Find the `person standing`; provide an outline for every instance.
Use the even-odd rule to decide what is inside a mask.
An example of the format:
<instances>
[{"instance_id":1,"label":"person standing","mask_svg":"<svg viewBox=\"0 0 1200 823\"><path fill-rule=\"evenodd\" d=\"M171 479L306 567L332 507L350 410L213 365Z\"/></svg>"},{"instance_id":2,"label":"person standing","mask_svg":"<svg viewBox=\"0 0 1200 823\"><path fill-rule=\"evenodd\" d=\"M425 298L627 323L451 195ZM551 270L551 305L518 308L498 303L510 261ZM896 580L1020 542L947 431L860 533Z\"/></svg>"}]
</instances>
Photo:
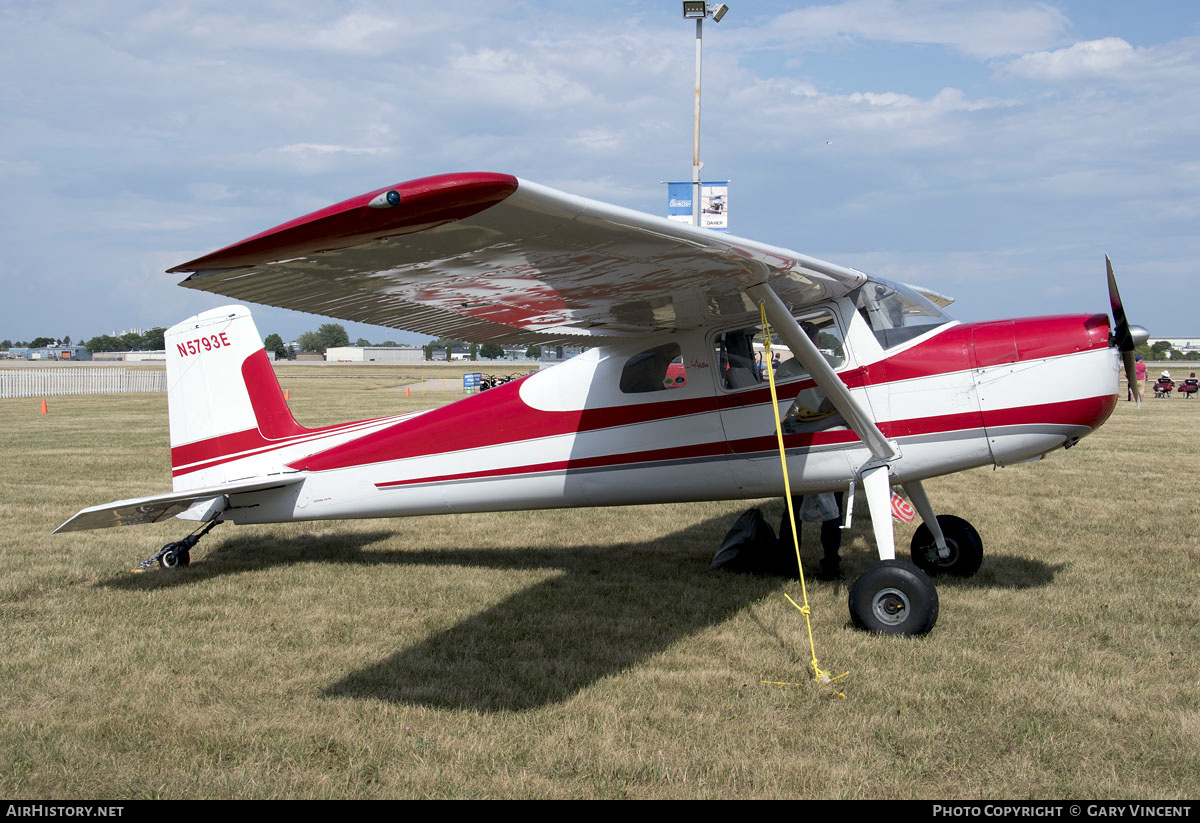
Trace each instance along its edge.
<instances>
[{"instance_id":1,"label":"person standing","mask_svg":"<svg viewBox=\"0 0 1200 823\"><path fill-rule=\"evenodd\" d=\"M1135 359L1135 376L1138 387L1139 396L1144 395L1144 387L1146 379L1147 367L1141 355L1137 355ZM1134 400L1133 393L1133 388L1131 384L1128 388L1127 402Z\"/></svg>"},{"instance_id":2,"label":"person standing","mask_svg":"<svg viewBox=\"0 0 1200 823\"><path fill-rule=\"evenodd\" d=\"M822 557L820 561L820 576L827 580L846 580L840 565L840 548L842 539L841 512L844 501L844 492L833 492L792 497L799 526L805 521L821 521L820 540L822 547ZM779 531L779 538L785 549L791 549L791 525L788 512L785 506ZM796 544L802 544L798 534Z\"/></svg>"}]
</instances>

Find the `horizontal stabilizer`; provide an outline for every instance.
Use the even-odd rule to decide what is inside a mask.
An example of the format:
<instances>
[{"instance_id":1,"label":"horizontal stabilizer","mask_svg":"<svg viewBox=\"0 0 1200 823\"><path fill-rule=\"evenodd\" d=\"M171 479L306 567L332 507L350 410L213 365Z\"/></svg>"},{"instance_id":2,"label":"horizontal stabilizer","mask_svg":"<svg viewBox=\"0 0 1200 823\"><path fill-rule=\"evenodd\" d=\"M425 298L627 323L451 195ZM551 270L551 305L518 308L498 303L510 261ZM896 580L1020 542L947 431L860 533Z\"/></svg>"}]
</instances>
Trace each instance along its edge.
<instances>
[{"instance_id":1,"label":"horizontal stabilizer","mask_svg":"<svg viewBox=\"0 0 1200 823\"><path fill-rule=\"evenodd\" d=\"M284 487L303 481L306 476L303 472L248 480L146 497L122 500L83 509L56 529L53 533L143 524L158 522L186 511L196 502L211 499L230 494L255 492Z\"/></svg>"}]
</instances>

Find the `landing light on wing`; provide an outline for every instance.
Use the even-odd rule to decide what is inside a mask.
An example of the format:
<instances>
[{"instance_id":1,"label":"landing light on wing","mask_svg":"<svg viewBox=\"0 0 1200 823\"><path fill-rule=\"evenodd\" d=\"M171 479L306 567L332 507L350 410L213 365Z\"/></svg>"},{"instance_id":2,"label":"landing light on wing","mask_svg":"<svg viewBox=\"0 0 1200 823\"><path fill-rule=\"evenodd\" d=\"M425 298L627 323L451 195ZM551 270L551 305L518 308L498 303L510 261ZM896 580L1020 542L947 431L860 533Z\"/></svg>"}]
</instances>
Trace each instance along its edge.
<instances>
[{"instance_id":1,"label":"landing light on wing","mask_svg":"<svg viewBox=\"0 0 1200 823\"><path fill-rule=\"evenodd\" d=\"M383 209L395 207L401 202L401 196L399 192L393 189L378 195L368 202L368 206L372 208Z\"/></svg>"}]
</instances>

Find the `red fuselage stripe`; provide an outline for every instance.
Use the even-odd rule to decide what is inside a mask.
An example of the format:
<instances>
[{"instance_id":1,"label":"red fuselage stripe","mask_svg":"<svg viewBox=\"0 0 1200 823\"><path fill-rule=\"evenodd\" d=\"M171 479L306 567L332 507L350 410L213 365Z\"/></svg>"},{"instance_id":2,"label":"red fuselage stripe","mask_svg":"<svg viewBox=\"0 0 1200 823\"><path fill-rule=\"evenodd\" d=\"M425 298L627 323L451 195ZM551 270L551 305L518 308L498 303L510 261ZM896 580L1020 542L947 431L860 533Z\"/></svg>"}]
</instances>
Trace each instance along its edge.
<instances>
[{"instance_id":1,"label":"red fuselage stripe","mask_svg":"<svg viewBox=\"0 0 1200 823\"><path fill-rule=\"evenodd\" d=\"M380 489L419 484L479 479L562 471L567 472L704 457L731 456L730 451L739 456L770 452L776 448L776 438L772 434L759 437L616 454L523 465L376 483ZM1010 409L987 414L996 419L989 426L1029 425L1034 424L1096 427L1108 416L1115 404L1115 396L1106 396ZM892 422L907 428L907 436L976 430L979 416L955 414ZM851 430L785 435L785 448L798 449L854 443L859 439Z\"/></svg>"},{"instance_id":2,"label":"red fuselage stripe","mask_svg":"<svg viewBox=\"0 0 1200 823\"><path fill-rule=\"evenodd\" d=\"M769 403L770 393L768 386L731 394L548 413L531 407L520 399L522 380L473 396L405 422L290 463L291 469L321 471L538 439ZM975 367L970 343L975 326L958 324L920 344L878 362L838 374L847 387L854 388L965 370ZM1087 315L1009 320L1005 333L1010 341L1020 341L1031 335L1042 335L1056 339L1059 354L1075 353L1084 347L1107 345L1103 334L1085 335L1094 319ZM807 379L779 386L780 402L794 398L800 391L815 386L814 380ZM1018 358L1020 346L1013 342L1012 356ZM918 432L898 428L894 436ZM1047 348L1041 345L1038 356L1046 356ZM980 425L978 415L970 425Z\"/></svg>"}]
</instances>

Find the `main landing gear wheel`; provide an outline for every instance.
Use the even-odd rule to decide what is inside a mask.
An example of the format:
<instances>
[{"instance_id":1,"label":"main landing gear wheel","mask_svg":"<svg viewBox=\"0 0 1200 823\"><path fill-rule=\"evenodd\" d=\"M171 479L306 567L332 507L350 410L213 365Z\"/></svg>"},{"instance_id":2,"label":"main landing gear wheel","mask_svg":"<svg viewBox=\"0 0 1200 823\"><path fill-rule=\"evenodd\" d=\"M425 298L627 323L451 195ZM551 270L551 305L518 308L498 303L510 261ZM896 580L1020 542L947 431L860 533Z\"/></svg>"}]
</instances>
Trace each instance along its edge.
<instances>
[{"instance_id":1,"label":"main landing gear wheel","mask_svg":"<svg viewBox=\"0 0 1200 823\"><path fill-rule=\"evenodd\" d=\"M851 585L849 595L849 609L854 626L875 633L915 636L927 633L934 627L938 614L938 596L932 580L919 568L903 560L884 560L867 568Z\"/></svg>"},{"instance_id":2,"label":"main landing gear wheel","mask_svg":"<svg viewBox=\"0 0 1200 823\"><path fill-rule=\"evenodd\" d=\"M953 515L938 515L937 520L951 554L941 558L932 533L924 522L916 531L911 542L912 561L930 576L949 575L966 578L975 574L981 566L983 555L982 539L975 529L968 521Z\"/></svg>"}]
</instances>

